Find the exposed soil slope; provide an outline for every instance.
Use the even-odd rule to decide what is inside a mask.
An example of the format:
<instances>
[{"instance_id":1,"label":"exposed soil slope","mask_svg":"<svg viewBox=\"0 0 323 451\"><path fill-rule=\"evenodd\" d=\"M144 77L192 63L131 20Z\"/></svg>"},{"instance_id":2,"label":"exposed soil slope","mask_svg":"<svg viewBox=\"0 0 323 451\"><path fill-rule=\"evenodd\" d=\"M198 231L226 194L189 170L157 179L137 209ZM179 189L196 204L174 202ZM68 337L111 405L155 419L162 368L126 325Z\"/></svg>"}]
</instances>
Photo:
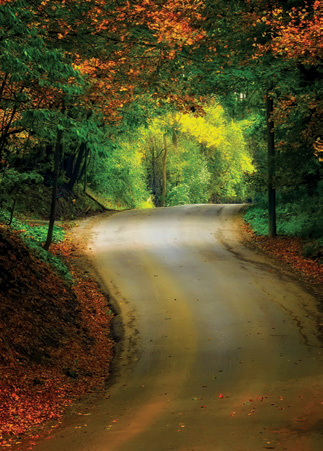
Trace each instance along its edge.
<instances>
[{"instance_id":1,"label":"exposed soil slope","mask_svg":"<svg viewBox=\"0 0 323 451\"><path fill-rule=\"evenodd\" d=\"M56 209L56 220L70 220L105 211L105 208L89 194L83 192L83 191L78 185L73 192L69 191L62 187L59 188L58 193L58 197ZM30 218L33 217L40 219L48 219L50 215L50 211L52 191L51 188L45 186L41 187L32 185L34 186L27 186L23 192L19 192L16 198L15 216Z\"/></svg>"}]
</instances>

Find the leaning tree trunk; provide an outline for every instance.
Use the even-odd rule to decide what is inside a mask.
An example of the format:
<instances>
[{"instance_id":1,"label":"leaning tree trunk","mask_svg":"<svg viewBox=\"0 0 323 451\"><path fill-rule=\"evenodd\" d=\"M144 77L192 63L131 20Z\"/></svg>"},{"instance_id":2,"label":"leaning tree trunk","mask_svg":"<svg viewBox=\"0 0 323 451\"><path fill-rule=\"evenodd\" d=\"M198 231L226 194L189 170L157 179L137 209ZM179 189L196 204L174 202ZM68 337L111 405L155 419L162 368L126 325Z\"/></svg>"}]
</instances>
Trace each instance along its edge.
<instances>
[{"instance_id":1,"label":"leaning tree trunk","mask_svg":"<svg viewBox=\"0 0 323 451\"><path fill-rule=\"evenodd\" d=\"M275 147L274 132L273 109L274 106L272 98L268 91L266 98L267 122L267 147L268 169L268 203L269 225L269 237L276 237L276 205L275 176Z\"/></svg>"},{"instance_id":2,"label":"leaning tree trunk","mask_svg":"<svg viewBox=\"0 0 323 451\"><path fill-rule=\"evenodd\" d=\"M55 147L54 160L54 164L53 185L51 207L49 224L46 242L43 246L44 250L48 250L52 240L53 231L54 227L56 210L57 199L58 183L59 171L61 156L61 147L63 131L60 129L58 129L57 134L57 138Z\"/></svg>"},{"instance_id":3,"label":"leaning tree trunk","mask_svg":"<svg viewBox=\"0 0 323 451\"><path fill-rule=\"evenodd\" d=\"M168 155L167 139L166 134L164 134L164 146L163 165L163 183L162 187L161 206L164 207L165 205L167 189L167 153Z\"/></svg>"}]
</instances>

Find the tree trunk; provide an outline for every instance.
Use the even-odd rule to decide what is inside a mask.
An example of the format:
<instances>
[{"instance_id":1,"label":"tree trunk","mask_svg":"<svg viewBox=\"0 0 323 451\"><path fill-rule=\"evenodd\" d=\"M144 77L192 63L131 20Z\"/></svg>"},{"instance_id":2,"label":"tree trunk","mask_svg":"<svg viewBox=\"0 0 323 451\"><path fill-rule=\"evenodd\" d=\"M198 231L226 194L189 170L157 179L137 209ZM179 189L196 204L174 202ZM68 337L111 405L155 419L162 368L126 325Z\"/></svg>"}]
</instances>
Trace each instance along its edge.
<instances>
[{"instance_id":1,"label":"tree trunk","mask_svg":"<svg viewBox=\"0 0 323 451\"><path fill-rule=\"evenodd\" d=\"M85 150L86 150L86 143L82 143L80 146L77 158L73 172L71 177L66 187L69 191L72 191L77 180L80 172L80 169Z\"/></svg>"},{"instance_id":2,"label":"tree trunk","mask_svg":"<svg viewBox=\"0 0 323 451\"><path fill-rule=\"evenodd\" d=\"M161 205L163 208L165 205L165 203L167 191L167 153L168 155L167 139L166 134L164 134L164 146L163 165L163 184L162 188Z\"/></svg>"},{"instance_id":3,"label":"tree trunk","mask_svg":"<svg viewBox=\"0 0 323 451\"><path fill-rule=\"evenodd\" d=\"M269 225L269 237L276 237L276 201L275 180L275 147L274 132L273 109L274 106L272 98L268 91L266 98L267 138L267 147L268 169L268 203Z\"/></svg>"},{"instance_id":4,"label":"tree trunk","mask_svg":"<svg viewBox=\"0 0 323 451\"><path fill-rule=\"evenodd\" d=\"M172 138L172 142L175 148L176 150L178 146L178 136L175 130L176 129L173 129Z\"/></svg>"},{"instance_id":5,"label":"tree trunk","mask_svg":"<svg viewBox=\"0 0 323 451\"><path fill-rule=\"evenodd\" d=\"M84 178L83 181L83 191L86 192L87 182L87 175L88 161L88 157L89 151L87 147L85 150L84 162L83 169L84 170L82 170Z\"/></svg>"},{"instance_id":6,"label":"tree trunk","mask_svg":"<svg viewBox=\"0 0 323 451\"><path fill-rule=\"evenodd\" d=\"M155 152L155 142L154 138L151 138L150 143L151 163L151 179L150 177L151 185L151 190L154 197L154 201L156 206L157 185L157 170L156 166L157 164Z\"/></svg>"},{"instance_id":7,"label":"tree trunk","mask_svg":"<svg viewBox=\"0 0 323 451\"><path fill-rule=\"evenodd\" d=\"M15 104L12 109L11 115L6 126L3 129L0 139L0 162L2 159L2 154L8 139L9 135L9 131L11 126L13 122L18 109L18 105L16 104ZM18 93L21 94L25 88L23 85Z\"/></svg>"},{"instance_id":8,"label":"tree trunk","mask_svg":"<svg viewBox=\"0 0 323 451\"><path fill-rule=\"evenodd\" d=\"M57 134L57 138L55 147L54 160L53 188L52 192L52 196L50 216L49 224L46 242L43 246L44 249L48 251L50 245L52 241L53 230L55 221L55 217L57 200L58 182L61 153L62 138L63 132L62 130L58 129Z\"/></svg>"},{"instance_id":9,"label":"tree trunk","mask_svg":"<svg viewBox=\"0 0 323 451\"><path fill-rule=\"evenodd\" d=\"M14 213L16 202L16 196L14 199L10 213L10 217L8 225L11 225L12 223Z\"/></svg>"}]
</instances>

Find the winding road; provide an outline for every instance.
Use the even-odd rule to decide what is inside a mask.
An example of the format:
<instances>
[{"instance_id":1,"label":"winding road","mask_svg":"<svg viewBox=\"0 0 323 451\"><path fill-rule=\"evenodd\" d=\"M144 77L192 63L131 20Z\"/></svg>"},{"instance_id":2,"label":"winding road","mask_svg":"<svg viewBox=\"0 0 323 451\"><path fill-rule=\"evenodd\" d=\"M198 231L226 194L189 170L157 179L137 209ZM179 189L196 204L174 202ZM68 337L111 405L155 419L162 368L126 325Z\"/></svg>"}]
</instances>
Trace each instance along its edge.
<instances>
[{"instance_id":1,"label":"winding road","mask_svg":"<svg viewBox=\"0 0 323 451\"><path fill-rule=\"evenodd\" d=\"M67 426L54 434L53 439L40 442L33 450L40 451L253 451L268 449L298 451L318 451L323 449L322 424L322 364L319 341L316 335L317 301L288 272L266 257L244 246L239 231L238 214L242 205L191 205L150 210L121 212L108 217L103 216L93 222L87 251L117 307L116 329L122 338L118 346L113 379L105 397L90 410L87 416L78 416Z\"/></svg>"}]
</instances>

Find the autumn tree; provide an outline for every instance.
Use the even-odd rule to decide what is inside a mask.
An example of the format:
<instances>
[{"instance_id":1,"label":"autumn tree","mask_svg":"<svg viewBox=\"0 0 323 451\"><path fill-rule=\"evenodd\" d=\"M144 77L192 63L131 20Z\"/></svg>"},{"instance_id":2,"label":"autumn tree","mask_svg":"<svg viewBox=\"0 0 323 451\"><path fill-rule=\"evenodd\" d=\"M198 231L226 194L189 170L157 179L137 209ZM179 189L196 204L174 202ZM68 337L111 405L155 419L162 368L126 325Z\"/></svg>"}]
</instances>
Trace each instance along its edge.
<instances>
[{"instance_id":1,"label":"autumn tree","mask_svg":"<svg viewBox=\"0 0 323 451\"><path fill-rule=\"evenodd\" d=\"M4 109L1 145L8 155L11 147L23 149L25 161L26 151L39 155L38 150L43 148L42 154L52 162L56 159L58 151L60 160L55 167L59 172L64 164L69 180L65 185L70 190L81 177L87 178L88 161L104 140L118 133L118 127L122 123L124 110L148 91L156 99L165 100L178 82L176 76L181 70L177 59L184 47L190 46L204 35L193 24L198 13L199 3L194 1L146 1L140 4L115 1L90 0L86 2L67 0L63 1L49 0L27 2L18 0L14 2L2 2L2 18L10 17L4 28L4 55L1 60L2 86ZM173 89L179 94L173 96L173 101L185 105L181 98L183 91ZM58 178L56 171L53 178L55 185ZM9 138L16 134L17 142ZM12 157L9 164L15 164ZM24 130L25 136L19 135Z\"/></svg>"},{"instance_id":2,"label":"autumn tree","mask_svg":"<svg viewBox=\"0 0 323 451\"><path fill-rule=\"evenodd\" d=\"M316 163L313 154L313 145L318 138L318 115L319 37L318 26L320 15L318 2L310 2L269 0L241 2L240 1L220 1L214 2L205 1L204 18L204 28L207 34L199 50L191 52L190 56L195 66L196 79L195 87L201 92L217 93L224 105L227 97L235 93L242 100L247 109L254 107L263 112L264 122L268 137L268 193L270 208L270 234L275 235L275 189L297 184L296 179L292 180L290 171L285 171L288 161L296 171L296 178L305 184L309 174L315 172ZM297 123L289 119L297 117ZM257 97L258 104L254 105ZM275 165L276 172L272 171Z\"/></svg>"},{"instance_id":3,"label":"autumn tree","mask_svg":"<svg viewBox=\"0 0 323 451\"><path fill-rule=\"evenodd\" d=\"M1 83L0 100L2 109L0 146L2 170L20 165L21 172L33 164L50 184L59 179L69 191L82 180L84 189L89 181L94 179L95 158L106 153L105 141L116 140L129 128L142 125L152 110L173 106L182 112L201 116L206 99L215 95L227 111L248 115L247 109L262 114L264 130L268 129L268 187L271 209L271 234L274 234L274 196L276 188L287 191L297 184L315 187L317 180L317 168L313 152L318 140L319 20L319 2L269 0L249 1L147 0L137 2L94 0L35 0L31 2L17 1L1 1L1 19L3 26L0 66ZM160 195L166 199L167 169L173 135L167 132L163 138L162 155L164 176ZM60 152L59 177L53 175L55 149ZM56 146L60 126L61 130L60 146ZM228 182L222 186L223 192L232 185ZM227 125L233 136L234 130ZM234 100L229 108L229 99Z\"/></svg>"}]
</instances>

